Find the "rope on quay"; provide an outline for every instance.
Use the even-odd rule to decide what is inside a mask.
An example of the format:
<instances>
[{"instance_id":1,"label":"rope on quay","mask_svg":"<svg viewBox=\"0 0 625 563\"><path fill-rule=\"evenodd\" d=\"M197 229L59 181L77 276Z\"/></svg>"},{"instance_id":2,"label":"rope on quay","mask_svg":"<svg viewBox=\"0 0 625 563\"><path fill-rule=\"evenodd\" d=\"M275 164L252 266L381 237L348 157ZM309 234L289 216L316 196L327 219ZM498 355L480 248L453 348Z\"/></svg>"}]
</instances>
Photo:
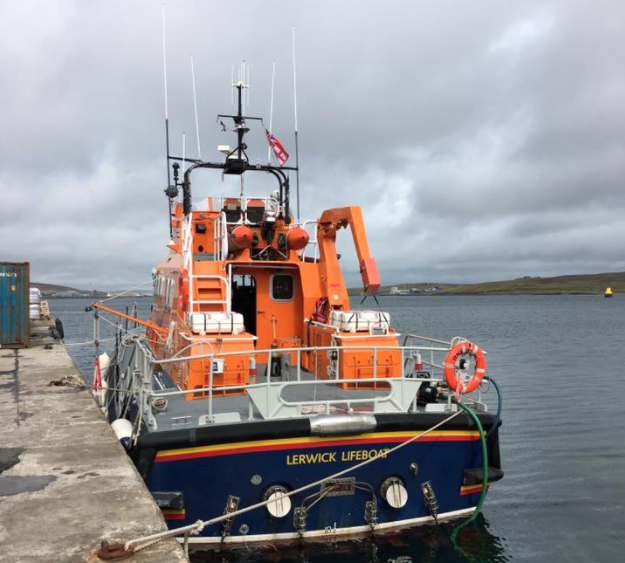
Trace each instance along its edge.
<instances>
[{"instance_id":1,"label":"rope on quay","mask_svg":"<svg viewBox=\"0 0 625 563\"><path fill-rule=\"evenodd\" d=\"M129 555L169 538L181 535L185 535L185 543L189 535L197 535L206 527L254 510L265 506L276 500L266 500L208 520L199 520L193 524L130 540L124 544L124 548ZM459 410L453 414L430 428L410 438L388 450L382 455L377 455L343 470L284 494L287 498L318 486L328 481L336 479L363 467L375 461L379 458L388 456L416 441L446 424L464 412Z\"/></svg>"}]
</instances>

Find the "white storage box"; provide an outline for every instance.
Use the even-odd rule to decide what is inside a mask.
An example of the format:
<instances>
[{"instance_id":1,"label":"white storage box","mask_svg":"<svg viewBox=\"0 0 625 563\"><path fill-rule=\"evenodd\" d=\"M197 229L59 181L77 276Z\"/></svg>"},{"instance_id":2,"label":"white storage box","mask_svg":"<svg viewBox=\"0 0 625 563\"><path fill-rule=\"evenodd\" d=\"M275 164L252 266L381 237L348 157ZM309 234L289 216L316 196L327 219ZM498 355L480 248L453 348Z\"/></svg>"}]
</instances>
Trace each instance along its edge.
<instances>
[{"instance_id":1,"label":"white storage box","mask_svg":"<svg viewBox=\"0 0 625 563\"><path fill-rule=\"evenodd\" d=\"M386 312L367 310L359 310L355 311L331 311L330 318L330 324L342 331L355 333L356 332L368 332L372 334L388 334L390 327L390 315Z\"/></svg>"},{"instance_id":2,"label":"white storage box","mask_svg":"<svg viewBox=\"0 0 625 563\"><path fill-rule=\"evenodd\" d=\"M205 313L190 313L188 317L188 324L193 333L202 335L207 334L215 334L219 333L228 334L241 334L245 330L243 317L240 313L232 312L207 312Z\"/></svg>"},{"instance_id":3,"label":"white storage box","mask_svg":"<svg viewBox=\"0 0 625 563\"><path fill-rule=\"evenodd\" d=\"M41 294L42 296L40 289L35 287L30 287L29 291L30 299L30 304L39 304L41 300Z\"/></svg>"}]
</instances>

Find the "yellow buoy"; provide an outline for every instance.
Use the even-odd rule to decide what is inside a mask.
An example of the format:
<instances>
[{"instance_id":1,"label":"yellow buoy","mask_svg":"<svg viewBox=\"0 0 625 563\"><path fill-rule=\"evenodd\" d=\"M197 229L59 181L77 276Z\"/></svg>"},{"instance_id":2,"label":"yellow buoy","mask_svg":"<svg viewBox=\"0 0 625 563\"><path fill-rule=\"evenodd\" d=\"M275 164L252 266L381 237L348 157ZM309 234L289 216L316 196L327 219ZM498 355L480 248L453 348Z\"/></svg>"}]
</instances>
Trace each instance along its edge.
<instances>
[{"instance_id":1,"label":"yellow buoy","mask_svg":"<svg viewBox=\"0 0 625 563\"><path fill-rule=\"evenodd\" d=\"M605 298L611 298L612 296L612 289L609 287L607 287L604 294Z\"/></svg>"}]
</instances>

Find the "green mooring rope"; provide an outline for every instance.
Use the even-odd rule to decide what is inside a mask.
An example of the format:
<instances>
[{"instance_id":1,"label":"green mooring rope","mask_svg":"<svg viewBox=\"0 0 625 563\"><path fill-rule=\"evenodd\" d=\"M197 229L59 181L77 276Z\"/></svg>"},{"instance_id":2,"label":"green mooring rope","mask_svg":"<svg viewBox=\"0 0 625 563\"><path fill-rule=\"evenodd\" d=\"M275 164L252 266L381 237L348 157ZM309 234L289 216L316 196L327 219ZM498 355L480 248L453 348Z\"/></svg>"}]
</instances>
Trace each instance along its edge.
<instances>
[{"instance_id":1,"label":"green mooring rope","mask_svg":"<svg viewBox=\"0 0 625 563\"><path fill-rule=\"evenodd\" d=\"M464 555L466 555L464 551L458 545L456 540L459 531L475 520L481 512L483 504L487 494L488 474L488 459L486 439L484 435L483 428L479 419L475 413L467 406L460 402L457 402L458 406L464 410L473 420L477 427L479 432L482 449L483 463L483 471L482 490L481 495L475 510L472 514L469 519L454 527L451 534L451 541L454 547Z\"/></svg>"}]
</instances>

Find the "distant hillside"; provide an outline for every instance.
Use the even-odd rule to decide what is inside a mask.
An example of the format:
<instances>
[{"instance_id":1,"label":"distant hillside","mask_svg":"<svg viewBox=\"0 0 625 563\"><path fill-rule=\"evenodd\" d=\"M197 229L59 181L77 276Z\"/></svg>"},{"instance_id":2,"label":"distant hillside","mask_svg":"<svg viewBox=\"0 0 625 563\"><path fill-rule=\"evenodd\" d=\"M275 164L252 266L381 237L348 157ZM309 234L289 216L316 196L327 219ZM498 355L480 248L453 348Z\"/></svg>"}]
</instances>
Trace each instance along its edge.
<instances>
[{"instance_id":1,"label":"distant hillside","mask_svg":"<svg viewBox=\"0 0 625 563\"><path fill-rule=\"evenodd\" d=\"M379 294L389 294L393 293L393 290L403 292L409 292L415 295L422 295L439 292L443 289L449 289L459 287L455 284L436 283L428 282L421 282L419 283L415 283L397 284L389 286L381 286L379 290ZM352 296L362 294L362 287L348 289L348 294Z\"/></svg>"},{"instance_id":2,"label":"distant hillside","mask_svg":"<svg viewBox=\"0 0 625 563\"><path fill-rule=\"evenodd\" d=\"M558 294L603 294L607 287L611 287L613 293L625 293L625 272L612 272L606 273L579 275L571 275L552 277L525 277L512 280L469 284L419 283L396 284L395 286L381 286L379 293L388 295L392 294L392 289L401 293L408 293L412 295L461 295L520 294L541 295ZM349 288L349 295L361 295L362 288Z\"/></svg>"},{"instance_id":3,"label":"distant hillside","mask_svg":"<svg viewBox=\"0 0 625 563\"><path fill-rule=\"evenodd\" d=\"M82 293L84 290L77 289L72 287L50 284L43 283L37 282L31 282L31 287L35 287L40 289L43 294L66 292L72 291Z\"/></svg>"},{"instance_id":4,"label":"distant hillside","mask_svg":"<svg viewBox=\"0 0 625 563\"><path fill-rule=\"evenodd\" d=\"M39 288L44 296L99 296L106 295L106 292L88 290L73 288L73 287L37 282L31 282L31 287Z\"/></svg>"},{"instance_id":5,"label":"distant hillside","mask_svg":"<svg viewBox=\"0 0 625 563\"><path fill-rule=\"evenodd\" d=\"M625 272L604 273L581 275L571 275L545 278L539 277L525 277L507 281L489 282L475 284L461 285L442 289L436 294L445 295L518 294L603 294L607 287L611 287L614 293L625 293Z\"/></svg>"}]
</instances>

